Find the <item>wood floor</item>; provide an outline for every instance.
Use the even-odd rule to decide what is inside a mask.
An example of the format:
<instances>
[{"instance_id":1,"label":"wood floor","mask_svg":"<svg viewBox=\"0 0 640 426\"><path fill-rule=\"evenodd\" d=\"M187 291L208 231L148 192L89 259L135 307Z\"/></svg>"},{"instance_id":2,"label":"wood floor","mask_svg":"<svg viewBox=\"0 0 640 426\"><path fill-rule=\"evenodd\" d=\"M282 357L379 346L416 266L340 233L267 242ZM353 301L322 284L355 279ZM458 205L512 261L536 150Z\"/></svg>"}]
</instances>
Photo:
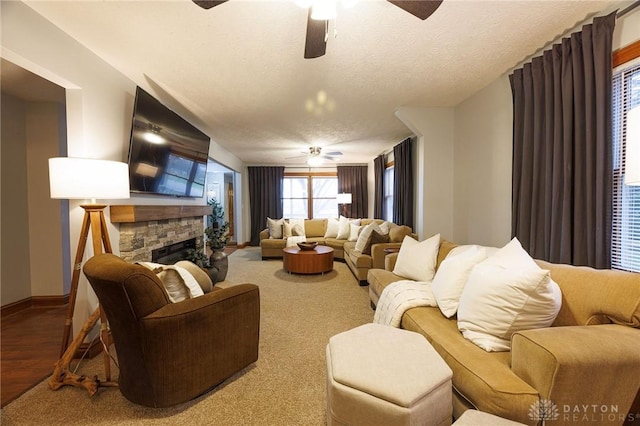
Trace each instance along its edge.
<instances>
[{"instance_id":1,"label":"wood floor","mask_svg":"<svg viewBox=\"0 0 640 426\"><path fill-rule=\"evenodd\" d=\"M58 359L67 309L66 305L53 307L35 307L29 308L3 318L0 327L1 344L0 357L0 398L2 408L51 374L55 363Z\"/></svg>"}]
</instances>

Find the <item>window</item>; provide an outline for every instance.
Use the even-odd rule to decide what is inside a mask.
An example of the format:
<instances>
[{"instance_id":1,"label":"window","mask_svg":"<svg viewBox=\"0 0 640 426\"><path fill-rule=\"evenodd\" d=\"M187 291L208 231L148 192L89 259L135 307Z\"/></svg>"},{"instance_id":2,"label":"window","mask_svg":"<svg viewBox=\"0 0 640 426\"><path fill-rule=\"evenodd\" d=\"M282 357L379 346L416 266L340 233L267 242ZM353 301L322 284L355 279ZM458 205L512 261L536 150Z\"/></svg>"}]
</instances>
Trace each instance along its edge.
<instances>
[{"instance_id":1,"label":"window","mask_svg":"<svg viewBox=\"0 0 640 426\"><path fill-rule=\"evenodd\" d=\"M384 192L383 199L384 206L383 213L384 217L382 218L386 221L393 222L393 213L394 181L394 166L392 165L385 168L384 175L384 181L383 188Z\"/></svg>"},{"instance_id":2,"label":"window","mask_svg":"<svg viewBox=\"0 0 640 426\"><path fill-rule=\"evenodd\" d=\"M615 74L613 78L612 102L613 144L613 212L611 253L612 257L612 268L640 272L640 186L629 186L624 184L626 147L629 112L635 108L640 108L640 65L636 65Z\"/></svg>"},{"instance_id":3,"label":"window","mask_svg":"<svg viewBox=\"0 0 640 426\"><path fill-rule=\"evenodd\" d=\"M283 214L285 218L334 218L338 216L338 206L336 201L337 189L337 176L333 175L328 175L292 173L285 175L283 183Z\"/></svg>"}]
</instances>

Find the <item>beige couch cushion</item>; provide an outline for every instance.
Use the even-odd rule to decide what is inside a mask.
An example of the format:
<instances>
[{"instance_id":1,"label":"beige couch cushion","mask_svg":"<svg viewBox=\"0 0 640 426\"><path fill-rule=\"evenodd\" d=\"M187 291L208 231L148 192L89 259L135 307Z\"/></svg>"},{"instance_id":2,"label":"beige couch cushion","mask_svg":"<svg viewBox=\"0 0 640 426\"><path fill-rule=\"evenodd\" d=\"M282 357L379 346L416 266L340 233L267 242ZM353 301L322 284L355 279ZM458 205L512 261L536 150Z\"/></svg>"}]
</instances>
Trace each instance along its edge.
<instances>
[{"instance_id":1,"label":"beige couch cushion","mask_svg":"<svg viewBox=\"0 0 640 426\"><path fill-rule=\"evenodd\" d=\"M410 227L404 225L400 226L391 226L389 233L389 242L402 242L405 236L411 235L412 231Z\"/></svg>"},{"instance_id":2,"label":"beige couch cushion","mask_svg":"<svg viewBox=\"0 0 640 426\"><path fill-rule=\"evenodd\" d=\"M326 230L326 226L327 220L325 219L309 219L305 221L305 235L308 237L320 237L324 238Z\"/></svg>"}]
</instances>

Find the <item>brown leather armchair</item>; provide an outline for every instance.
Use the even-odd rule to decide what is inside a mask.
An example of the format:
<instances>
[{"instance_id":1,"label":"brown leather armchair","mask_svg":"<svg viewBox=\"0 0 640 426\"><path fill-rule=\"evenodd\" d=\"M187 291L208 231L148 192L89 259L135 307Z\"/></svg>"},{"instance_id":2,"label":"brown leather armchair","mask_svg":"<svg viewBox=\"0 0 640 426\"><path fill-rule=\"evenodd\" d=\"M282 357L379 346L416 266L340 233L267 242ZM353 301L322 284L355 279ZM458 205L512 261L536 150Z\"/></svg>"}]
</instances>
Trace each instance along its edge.
<instances>
[{"instance_id":1,"label":"brown leather armchair","mask_svg":"<svg viewBox=\"0 0 640 426\"><path fill-rule=\"evenodd\" d=\"M188 401L210 390L234 374L258 359L258 349L260 313L259 288L252 284L242 284L223 289L214 289L203 296L176 303L170 302L162 283L153 272L142 266L126 262L113 254L100 254L87 261L83 269L108 319L119 364L119 386L123 395L132 402L149 407L167 407Z\"/></svg>"}]
</instances>

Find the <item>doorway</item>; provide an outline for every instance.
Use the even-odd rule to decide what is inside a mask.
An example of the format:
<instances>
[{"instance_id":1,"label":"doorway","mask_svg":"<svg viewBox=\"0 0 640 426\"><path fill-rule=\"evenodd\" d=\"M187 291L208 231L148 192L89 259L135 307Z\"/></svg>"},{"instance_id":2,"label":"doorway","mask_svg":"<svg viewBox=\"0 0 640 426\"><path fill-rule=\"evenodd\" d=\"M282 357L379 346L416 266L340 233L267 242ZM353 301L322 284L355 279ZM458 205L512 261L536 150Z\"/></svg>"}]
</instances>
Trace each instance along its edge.
<instances>
[{"instance_id":1,"label":"doorway","mask_svg":"<svg viewBox=\"0 0 640 426\"><path fill-rule=\"evenodd\" d=\"M210 158L207 166L206 189L206 196L207 200L214 199L220 203L224 210L224 220L229 222L230 245L237 245L237 239L238 233L236 228L238 224L236 212L236 190L237 186L235 183L236 172Z\"/></svg>"}]
</instances>

